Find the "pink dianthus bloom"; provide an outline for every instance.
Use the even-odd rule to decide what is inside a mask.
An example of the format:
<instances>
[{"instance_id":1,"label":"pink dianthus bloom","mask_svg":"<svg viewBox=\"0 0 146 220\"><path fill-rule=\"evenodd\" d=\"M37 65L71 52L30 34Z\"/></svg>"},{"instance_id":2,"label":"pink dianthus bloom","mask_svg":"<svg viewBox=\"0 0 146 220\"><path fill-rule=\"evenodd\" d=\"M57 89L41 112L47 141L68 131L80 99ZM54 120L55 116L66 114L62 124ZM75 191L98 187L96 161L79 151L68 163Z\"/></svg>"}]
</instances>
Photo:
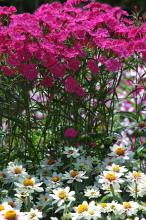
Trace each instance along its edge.
<instances>
[{"instance_id":1,"label":"pink dianthus bloom","mask_svg":"<svg viewBox=\"0 0 146 220\"><path fill-rule=\"evenodd\" d=\"M64 133L64 136L68 138L75 138L77 136L78 132L73 128L67 128Z\"/></svg>"}]
</instances>

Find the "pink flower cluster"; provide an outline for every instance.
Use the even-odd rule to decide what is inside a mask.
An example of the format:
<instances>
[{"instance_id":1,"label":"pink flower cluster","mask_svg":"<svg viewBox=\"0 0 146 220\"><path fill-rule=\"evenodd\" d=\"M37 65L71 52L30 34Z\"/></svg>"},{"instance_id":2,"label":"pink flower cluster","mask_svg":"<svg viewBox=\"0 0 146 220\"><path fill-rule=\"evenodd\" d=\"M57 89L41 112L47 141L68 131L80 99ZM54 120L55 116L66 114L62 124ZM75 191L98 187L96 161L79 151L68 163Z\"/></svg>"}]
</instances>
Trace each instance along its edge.
<instances>
[{"instance_id":1,"label":"pink flower cluster","mask_svg":"<svg viewBox=\"0 0 146 220\"><path fill-rule=\"evenodd\" d=\"M100 74L101 69L105 68L106 72L111 72L115 73L121 70L124 64L124 60L130 56L134 56L135 53L140 53L145 60L146 54L146 24L142 24L141 26L135 26L133 22L128 17L128 13L117 7L112 7L106 4L102 4L98 2L92 2L80 7L78 5L82 2L69 0L63 4L57 2L42 5L34 14L25 13L23 14L15 14L16 10L14 7L0 7L0 51L1 63L0 68L3 73L10 77L19 74L23 75L28 80L40 79L40 84L46 87L53 87L58 80L64 87L66 92L75 94L80 97L84 96L85 92L84 85L82 85L81 76L77 74L84 74L80 69L86 68L90 73L92 75Z\"/></svg>"}]
</instances>

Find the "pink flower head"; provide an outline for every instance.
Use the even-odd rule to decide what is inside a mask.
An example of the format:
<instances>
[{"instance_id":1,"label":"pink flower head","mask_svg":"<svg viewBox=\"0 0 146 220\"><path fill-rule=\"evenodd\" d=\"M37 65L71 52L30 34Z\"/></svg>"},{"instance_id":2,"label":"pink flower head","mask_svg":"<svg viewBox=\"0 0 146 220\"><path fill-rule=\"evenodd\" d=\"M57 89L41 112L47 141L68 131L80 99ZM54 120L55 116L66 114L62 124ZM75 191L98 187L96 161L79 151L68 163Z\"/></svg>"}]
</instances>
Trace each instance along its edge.
<instances>
[{"instance_id":1,"label":"pink flower head","mask_svg":"<svg viewBox=\"0 0 146 220\"><path fill-rule=\"evenodd\" d=\"M72 93L76 92L77 86L77 81L71 76L67 77L67 79L65 81L65 88L66 92L71 93Z\"/></svg>"},{"instance_id":2,"label":"pink flower head","mask_svg":"<svg viewBox=\"0 0 146 220\"><path fill-rule=\"evenodd\" d=\"M68 138L75 138L77 136L78 132L73 128L67 128L64 133L64 136Z\"/></svg>"},{"instance_id":3,"label":"pink flower head","mask_svg":"<svg viewBox=\"0 0 146 220\"><path fill-rule=\"evenodd\" d=\"M53 87L54 83L54 79L52 77L46 76L45 76L43 80L42 79L41 83L44 87L48 88L51 87L49 88Z\"/></svg>"},{"instance_id":4,"label":"pink flower head","mask_svg":"<svg viewBox=\"0 0 146 220\"><path fill-rule=\"evenodd\" d=\"M94 74L96 75L99 71L99 67L97 65L96 60L89 60L87 65L88 65L89 70Z\"/></svg>"},{"instance_id":5,"label":"pink flower head","mask_svg":"<svg viewBox=\"0 0 146 220\"><path fill-rule=\"evenodd\" d=\"M85 92L83 88L79 85L78 85L76 89L76 93L79 97L83 97L85 94Z\"/></svg>"},{"instance_id":6,"label":"pink flower head","mask_svg":"<svg viewBox=\"0 0 146 220\"><path fill-rule=\"evenodd\" d=\"M111 72L117 72L121 69L122 65L120 61L116 59L112 58L108 59L105 63L105 65L108 71Z\"/></svg>"},{"instance_id":7,"label":"pink flower head","mask_svg":"<svg viewBox=\"0 0 146 220\"><path fill-rule=\"evenodd\" d=\"M33 64L25 64L27 65L23 64L19 67L19 69L21 74L28 80L32 80L36 79L38 75L38 71L36 66Z\"/></svg>"},{"instance_id":8,"label":"pink flower head","mask_svg":"<svg viewBox=\"0 0 146 220\"><path fill-rule=\"evenodd\" d=\"M9 76L9 77L13 75L14 73L15 72L11 69L9 68L11 67L6 66L2 66L2 68L1 68L5 75Z\"/></svg>"}]
</instances>

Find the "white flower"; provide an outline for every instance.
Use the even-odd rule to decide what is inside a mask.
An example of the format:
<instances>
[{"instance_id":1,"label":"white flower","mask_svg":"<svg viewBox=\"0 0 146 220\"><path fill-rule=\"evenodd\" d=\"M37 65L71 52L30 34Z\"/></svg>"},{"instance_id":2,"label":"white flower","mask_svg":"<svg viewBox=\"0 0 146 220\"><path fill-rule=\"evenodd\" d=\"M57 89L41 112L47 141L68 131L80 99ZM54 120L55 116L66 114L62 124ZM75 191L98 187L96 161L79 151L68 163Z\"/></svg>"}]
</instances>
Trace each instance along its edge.
<instances>
[{"instance_id":1,"label":"white flower","mask_svg":"<svg viewBox=\"0 0 146 220\"><path fill-rule=\"evenodd\" d=\"M139 205L135 202L132 201L128 202L123 202L122 206L120 206L118 210L119 214L120 216L120 214L125 216L129 216L136 215L138 211Z\"/></svg>"},{"instance_id":2,"label":"white flower","mask_svg":"<svg viewBox=\"0 0 146 220\"><path fill-rule=\"evenodd\" d=\"M133 198L142 197L144 196L146 191L143 189L143 185L142 184L138 184L134 182L130 183L130 185L128 185L127 193L128 191Z\"/></svg>"},{"instance_id":3,"label":"white flower","mask_svg":"<svg viewBox=\"0 0 146 220\"><path fill-rule=\"evenodd\" d=\"M102 191L103 189L105 194L109 194L113 195L111 187L109 184L102 184ZM118 193L122 192L120 188L120 185L118 183L114 183L113 185L114 193Z\"/></svg>"},{"instance_id":4,"label":"white flower","mask_svg":"<svg viewBox=\"0 0 146 220\"><path fill-rule=\"evenodd\" d=\"M29 193L30 192L35 192L33 191L42 192L43 190L42 186L41 188L42 183L38 183L37 184L36 179L37 178L33 177L28 176L28 177L21 179L20 178L20 182L15 182L15 185L21 189L27 189Z\"/></svg>"},{"instance_id":5,"label":"white flower","mask_svg":"<svg viewBox=\"0 0 146 220\"><path fill-rule=\"evenodd\" d=\"M17 181L20 177L22 178L28 175L25 168L23 168L23 166L16 161L14 162L9 162L6 170L6 180L9 182Z\"/></svg>"},{"instance_id":6,"label":"white flower","mask_svg":"<svg viewBox=\"0 0 146 220\"><path fill-rule=\"evenodd\" d=\"M111 203L99 203L98 206L102 214L103 213L107 213L112 211L110 204Z\"/></svg>"},{"instance_id":7,"label":"white flower","mask_svg":"<svg viewBox=\"0 0 146 220\"><path fill-rule=\"evenodd\" d=\"M136 171L132 171L134 172L130 172L126 175L126 179L127 178L129 182L133 182L133 181L137 183L141 182L145 180L146 182L146 175L144 173Z\"/></svg>"},{"instance_id":8,"label":"white flower","mask_svg":"<svg viewBox=\"0 0 146 220\"><path fill-rule=\"evenodd\" d=\"M64 180L68 180L67 183L71 183L75 181L80 182L81 182L85 179L89 179L88 178L86 175L85 177L86 171L82 171L72 170L69 172L65 172L65 175L64 173L63 178Z\"/></svg>"},{"instance_id":9,"label":"white flower","mask_svg":"<svg viewBox=\"0 0 146 220\"><path fill-rule=\"evenodd\" d=\"M42 212L41 212L37 209L31 209L30 212L26 213L27 215L27 220L38 220L42 218L43 216L42 217Z\"/></svg>"},{"instance_id":10,"label":"white flower","mask_svg":"<svg viewBox=\"0 0 146 220\"><path fill-rule=\"evenodd\" d=\"M95 186L90 186L85 189L87 190L84 190L84 195L90 199L92 198L96 198L100 197L100 193L99 189Z\"/></svg>"},{"instance_id":11,"label":"white flower","mask_svg":"<svg viewBox=\"0 0 146 220\"><path fill-rule=\"evenodd\" d=\"M8 198L3 199L3 201L1 202L6 203L10 206L12 206L10 207L17 210L21 209L22 205L22 201L20 201L16 198L6 197Z\"/></svg>"},{"instance_id":12,"label":"white flower","mask_svg":"<svg viewBox=\"0 0 146 220\"><path fill-rule=\"evenodd\" d=\"M82 156L78 158L77 159L75 163L73 163L74 168L78 170L82 170L88 172L92 171L93 170L92 161L92 157L91 156L85 157L86 156Z\"/></svg>"},{"instance_id":13,"label":"white flower","mask_svg":"<svg viewBox=\"0 0 146 220\"><path fill-rule=\"evenodd\" d=\"M47 187L48 185L47 189L50 189L55 188L62 185L62 180L61 182L62 178L62 174L59 174L55 172L53 172L53 175L52 173L51 177L46 178L44 181L44 182L46 185Z\"/></svg>"},{"instance_id":14,"label":"white flower","mask_svg":"<svg viewBox=\"0 0 146 220\"><path fill-rule=\"evenodd\" d=\"M112 145L114 146L109 149L111 149L111 153L108 155L110 156L118 158L120 161L120 159L124 160L128 160L133 157L133 155L134 153L130 150L123 144L121 143L122 144L118 144Z\"/></svg>"},{"instance_id":15,"label":"white flower","mask_svg":"<svg viewBox=\"0 0 146 220\"><path fill-rule=\"evenodd\" d=\"M117 185L115 184L120 184L124 182L121 178L121 175L123 174L112 172L114 171L104 171L102 175L100 175L99 182L99 183L107 185L115 185L113 184Z\"/></svg>"},{"instance_id":16,"label":"white flower","mask_svg":"<svg viewBox=\"0 0 146 220\"><path fill-rule=\"evenodd\" d=\"M70 157L77 158L79 155L80 157L79 149L72 147L65 147L63 154L64 153L67 157L68 158L72 158Z\"/></svg>"},{"instance_id":17,"label":"white flower","mask_svg":"<svg viewBox=\"0 0 146 220\"><path fill-rule=\"evenodd\" d=\"M75 193L74 191L70 191L70 188L68 187L64 188L60 188L56 189L53 190L53 194L50 194L50 195L53 199L54 200L53 204L56 203L57 203L57 204L59 207L63 205L65 202L69 202L69 205L72 204L70 203L76 199L74 197Z\"/></svg>"},{"instance_id":18,"label":"white flower","mask_svg":"<svg viewBox=\"0 0 146 220\"><path fill-rule=\"evenodd\" d=\"M20 212L19 210L15 210L11 208L10 209L6 209L6 210L0 212L0 220L27 220L25 213Z\"/></svg>"},{"instance_id":19,"label":"white flower","mask_svg":"<svg viewBox=\"0 0 146 220\"><path fill-rule=\"evenodd\" d=\"M16 189L16 194L15 195L18 199L19 203L25 202L24 201L28 196L31 201L33 198L28 190L24 188L16 188L15 191Z\"/></svg>"},{"instance_id":20,"label":"white flower","mask_svg":"<svg viewBox=\"0 0 146 220\"><path fill-rule=\"evenodd\" d=\"M49 155L48 154L48 158L46 158L43 162L42 160L41 168L47 170L51 171L55 171L59 168L57 167L61 167L63 164L61 161L61 159L55 159Z\"/></svg>"},{"instance_id":21,"label":"white flower","mask_svg":"<svg viewBox=\"0 0 146 220\"><path fill-rule=\"evenodd\" d=\"M95 205L95 203L96 202L92 201L88 204L85 200L83 203L74 208L75 209L75 213L72 213L72 220L85 219L89 220L92 219L93 219L93 220L101 217L101 213L99 207Z\"/></svg>"},{"instance_id":22,"label":"white flower","mask_svg":"<svg viewBox=\"0 0 146 220\"><path fill-rule=\"evenodd\" d=\"M119 215L119 211L118 211L121 207L122 209L122 205L117 203L118 202L113 201L110 203L109 204L111 210L114 214L115 215L118 217L118 215L120 219L122 217L120 216Z\"/></svg>"},{"instance_id":23,"label":"white flower","mask_svg":"<svg viewBox=\"0 0 146 220\"><path fill-rule=\"evenodd\" d=\"M113 163L111 166L107 166L106 169L112 171L116 173L122 173L120 174L124 175L124 173L128 171L125 167L126 166L121 166Z\"/></svg>"}]
</instances>

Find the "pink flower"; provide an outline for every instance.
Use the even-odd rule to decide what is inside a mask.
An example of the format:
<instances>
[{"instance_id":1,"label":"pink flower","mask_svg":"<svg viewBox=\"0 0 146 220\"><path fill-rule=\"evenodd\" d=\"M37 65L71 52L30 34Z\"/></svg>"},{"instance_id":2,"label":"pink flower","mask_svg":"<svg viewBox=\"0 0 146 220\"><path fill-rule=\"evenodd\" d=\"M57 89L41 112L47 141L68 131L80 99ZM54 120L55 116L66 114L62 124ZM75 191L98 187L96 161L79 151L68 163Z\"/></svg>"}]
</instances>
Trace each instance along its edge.
<instances>
[{"instance_id":1,"label":"pink flower","mask_svg":"<svg viewBox=\"0 0 146 220\"><path fill-rule=\"evenodd\" d=\"M83 97L85 94L85 92L83 88L79 85L78 85L76 89L76 93L79 97Z\"/></svg>"},{"instance_id":2,"label":"pink flower","mask_svg":"<svg viewBox=\"0 0 146 220\"><path fill-rule=\"evenodd\" d=\"M92 73L96 75L99 71L99 68L96 62L96 60L89 60L87 64L89 69Z\"/></svg>"},{"instance_id":3,"label":"pink flower","mask_svg":"<svg viewBox=\"0 0 146 220\"><path fill-rule=\"evenodd\" d=\"M38 71L36 66L33 64L25 64L27 65L23 64L21 66L20 64L19 70L22 75L28 80L32 80L36 79L38 75Z\"/></svg>"},{"instance_id":4,"label":"pink flower","mask_svg":"<svg viewBox=\"0 0 146 220\"><path fill-rule=\"evenodd\" d=\"M68 138L75 138L77 136L78 132L73 128L67 128L64 133L64 136Z\"/></svg>"},{"instance_id":5,"label":"pink flower","mask_svg":"<svg viewBox=\"0 0 146 220\"><path fill-rule=\"evenodd\" d=\"M15 72L11 69L9 68L11 67L6 66L2 66L2 68L1 68L5 75L9 76L9 77L13 75L14 73Z\"/></svg>"},{"instance_id":6,"label":"pink flower","mask_svg":"<svg viewBox=\"0 0 146 220\"><path fill-rule=\"evenodd\" d=\"M116 72L120 71L120 70L122 66L121 62L119 60L112 58L109 59L104 63L106 67L109 72Z\"/></svg>"},{"instance_id":7,"label":"pink flower","mask_svg":"<svg viewBox=\"0 0 146 220\"><path fill-rule=\"evenodd\" d=\"M42 85L47 88L47 87L51 87L49 88L53 87L54 83L54 79L52 77L46 76L45 76L43 80L41 82Z\"/></svg>"},{"instance_id":8,"label":"pink flower","mask_svg":"<svg viewBox=\"0 0 146 220\"><path fill-rule=\"evenodd\" d=\"M70 76L66 78L65 83L65 88L66 92L71 93L75 93L77 88L77 81L71 76Z\"/></svg>"}]
</instances>

